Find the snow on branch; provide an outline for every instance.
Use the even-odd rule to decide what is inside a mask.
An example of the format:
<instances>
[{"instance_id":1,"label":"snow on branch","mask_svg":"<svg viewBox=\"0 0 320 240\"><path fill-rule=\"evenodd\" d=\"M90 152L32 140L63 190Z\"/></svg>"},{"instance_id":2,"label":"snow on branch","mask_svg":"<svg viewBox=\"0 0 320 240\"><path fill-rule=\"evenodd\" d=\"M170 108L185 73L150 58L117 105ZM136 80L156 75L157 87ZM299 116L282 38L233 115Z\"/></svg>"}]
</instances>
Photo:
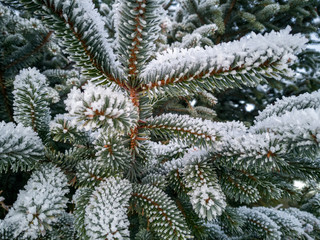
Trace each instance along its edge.
<instances>
[{"instance_id":1,"label":"snow on branch","mask_svg":"<svg viewBox=\"0 0 320 240\"><path fill-rule=\"evenodd\" d=\"M125 169L127 169L130 164L130 152L128 146L124 145L125 140L118 136L115 136L111 134L107 134L101 133L97 139L94 143L95 147L97 160L112 173L116 173Z\"/></svg>"},{"instance_id":2,"label":"snow on branch","mask_svg":"<svg viewBox=\"0 0 320 240\"><path fill-rule=\"evenodd\" d=\"M205 219L209 221L216 219L216 217L221 215L223 210L226 206L226 199L224 194L221 189L216 176L214 170L205 163L198 163L194 164L186 165L183 171L183 176L186 186L189 190L187 194L189 195L191 203L195 212L197 213L199 217Z\"/></svg>"},{"instance_id":3,"label":"snow on branch","mask_svg":"<svg viewBox=\"0 0 320 240\"><path fill-rule=\"evenodd\" d=\"M292 208L294 207L286 209L285 208L285 212L288 213L298 219L302 224L303 229L305 232L305 237L311 237L307 234L311 233L316 230L319 231L320 231L320 220L310 213L308 212L302 211L296 208Z\"/></svg>"},{"instance_id":4,"label":"snow on branch","mask_svg":"<svg viewBox=\"0 0 320 240\"><path fill-rule=\"evenodd\" d=\"M205 161L207 159L208 155L208 151L203 149L195 148L192 148L188 149L183 157L170 160L159 166L159 168L154 170L158 171L163 174L166 174L173 171L177 170L181 170L186 166L192 164L200 163Z\"/></svg>"},{"instance_id":5,"label":"snow on branch","mask_svg":"<svg viewBox=\"0 0 320 240\"><path fill-rule=\"evenodd\" d=\"M314 145L319 146L320 138L320 108L313 109L313 108L300 109L298 110L294 108L291 112L287 112L280 116L271 116L261 121L257 121L254 126L250 130L253 132L269 132L274 133L277 139L281 141L286 139L291 141L292 143L296 142L299 147L305 147Z\"/></svg>"},{"instance_id":6,"label":"snow on branch","mask_svg":"<svg viewBox=\"0 0 320 240\"><path fill-rule=\"evenodd\" d=\"M293 109L297 109L297 110L301 109L310 108L315 108L320 106L320 90L310 93L305 93L298 96L283 97L282 99L278 99L274 104L270 105L269 105L262 111L259 114L256 118L256 122L259 122L269 117L274 116L280 116L284 114L288 111L292 111Z\"/></svg>"},{"instance_id":7,"label":"snow on branch","mask_svg":"<svg viewBox=\"0 0 320 240\"><path fill-rule=\"evenodd\" d=\"M20 191L17 199L12 208L11 208L6 216L4 221L15 224L14 237L21 237L24 239L36 239L41 236L45 235L46 231L50 230L52 224L58 221L58 219L63 213L68 200L64 195L68 193L69 191L67 187L67 178L61 171L61 170L50 164L48 165L44 165L38 170L34 172L25 187L25 190Z\"/></svg>"},{"instance_id":8,"label":"snow on branch","mask_svg":"<svg viewBox=\"0 0 320 240\"><path fill-rule=\"evenodd\" d=\"M140 214L142 214L146 216L151 227L157 236L163 239L188 239L190 234L188 228L182 215L174 203L167 194L158 188L147 184L144 185L134 185L133 189L132 198Z\"/></svg>"},{"instance_id":9,"label":"snow on branch","mask_svg":"<svg viewBox=\"0 0 320 240\"><path fill-rule=\"evenodd\" d=\"M266 215L271 219L279 226L280 226L280 230L282 234L286 234L286 236L295 237L299 236L304 235L304 230L301 223L297 218L285 211L279 210L277 210L273 208L259 207L252 208Z\"/></svg>"},{"instance_id":10,"label":"snow on branch","mask_svg":"<svg viewBox=\"0 0 320 240\"><path fill-rule=\"evenodd\" d=\"M103 162L93 159L89 159L83 160L77 164L76 168L77 170L76 175L77 181L77 185L83 187L90 187L99 185L104 179L111 176L112 174L107 167L103 165Z\"/></svg>"},{"instance_id":11,"label":"snow on branch","mask_svg":"<svg viewBox=\"0 0 320 240\"><path fill-rule=\"evenodd\" d=\"M118 0L116 7L117 11L115 17L116 36L119 53L119 58L125 68L125 72L130 76L133 77L137 76L144 66L156 50L155 43L158 39L161 30L160 25L164 12L162 8L163 0L150 0L146 1L130 0Z\"/></svg>"},{"instance_id":12,"label":"snow on branch","mask_svg":"<svg viewBox=\"0 0 320 240\"><path fill-rule=\"evenodd\" d=\"M150 90L154 88L166 86L179 83L192 84L202 86L209 85L222 90L225 86L232 87L236 84L252 85L253 83L261 81L263 76L271 76L270 74L284 73L289 74L289 70L288 65L293 62L296 58L295 54L299 53L307 41L301 34L292 35L289 33L292 28L288 27L280 32L273 32L262 35L253 33L249 36L236 41L220 44L213 47L209 47L203 48L197 47L189 49L171 49L157 55L156 59L151 61L146 67L141 75L141 77L145 85L142 86L142 90ZM201 79L208 79L202 82Z\"/></svg>"},{"instance_id":13,"label":"snow on branch","mask_svg":"<svg viewBox=\"0 0 320 240\"><path fill-rule=\"evenodd\" d=\"M170 137L172 134L180 138L192 141L195 141L196 144L205 145L209 144L217 140L218 135L217 133L217 129L214 127L212 122L207 120L203 120L199 118L193 118L187 115L180 115L168 113L169 114L165 114L147 119L145 124L140 127L142 128L146 128L150 130L153 134L171 138Z\"/></svg>"},{"instance_id":14,"label":"snow on branch","mask_svg":"<svg viewBox=\"0 0 320 240\"><path fill-rule=\"evenodd\" d=\"M138 116L138 111L129 98L120 92L112 91L111 89L104 86L96 86L90 82L83 87L83 92L79 89L73 88L68 96L68 100L65 100L66 108L70 115L76 117L78 121L84 121L82 127L87 130L90 130L101 127L106 131L114 131L122 133L126 133L137 124Z\"/></svg>"},{"instance_id":15,"label":"snow on branch","mask_svg":"<svg viewBox=\"0 0 320 240\"><path fill-rule=\"evenodd\" d=\"M76 62L79 66L83 68L83 72L97 80L99 79L112 81L120 86L124 86L123 79L123 72L119 66L110 43L109 40L110 38L104 28L104 22L101 20L102 18L96 9L94 9L94 4L90 1L61 0L47 1L34 1L28 0L23 2L23 5L39 15L43 16L43 20L48 28L55 30L57 37L61 38L64 45L72 60Z\"/></svg>"},{"instance_id":16,"label":"snow on branch","mask_svg":"<svg viewBox=\"0 0 320 240\"><path fill-rule=\"evenodd\" d=\"M86 133L83 129L79 129L83 123L83 120L82 122L78 122L76 117L71 117L70 115L66 114L57 114L54 119L50 122L50 131L54 141L62 142L66 142L78 144L83 144L86 142L88 137Z\"/></svg>"},{"instance_id":17,"label":"snow on branch","mask_svg":"<svg viewBox=\"0 0 320 240\"><path fill-rule=\"evenodd\" d=\"M246 133L247 129L242 123L238 122L214 123L207 120L195 119L199 121L199 126L205 126L205 129L215 131L218 137L217 141L211 143L210 147L208 148L197 147L198 143L195 141L191 141L188 145L178 140L172 141L168 144L160 144L158 143L148 144L154 148L150 152L151 160L148 166L149 172L152 171L157 172L162 174L166 174L172 171L179 170L183 169L186 165L198 163L202 162L208 159L210 152L214 153L225 150L224 146L225 147L228 143L230 141L244 135ZM171 160L160 163L163 158L165 159L169 158ZM186 117L187 116L181 115L176 115L182 117ZM193 120L196 118L188 117ZM174 116L174 114L170 114Z\"/></svg>"},{"instance_id":18,"label":"snow on branch","mask_svg":"<svg viewBox=\"0 0 320 240\"><path fill-rule=\"evenodd\" d=\"M87 236L91 239L129 239L129 221L127 217L127 209L129 205L129 199L131 196L132 188L130 182L127 180L123 180L111 177L104 181L93 191L85 210L85 217L84 222Z\"/></svg>"},{"instance_id":19,"label":"snow on branch","mask_svg":"<svg viewBox=\"0 0 320 240\"><path fill-rule=\"evenodd\" d=\"M246 131L241 131L237 134L231 135L226 133L221 135L221 139L216 144L219 146L212 152L222 156L227 161L231 161L234 167L239 167L243 169L249 168L257 170L272 171L287 165L286 160L290 152L295 152L296 156L314 156L317 152L319 148L320 114L320 109L307 108L299 110L295 109L280 116L273 116L259 122Z\"/></svg>"},{"instance_id":20,"label":"snow on branch","mask_svg":"<svg viewBox=\"0 0 320 240\"><path fill-rule=\"evenodd\" d=\"M47 78L42 74L35 68L22 69L19 74L15 77L14 84L14 89L13 93L14 97L14 101L13 105L14 111L14 118L17 123L21 123L25 126L29 126L33 128L37 132L47 129L49 124L50 118L49 100L48 97L49 91L49 87L47 82Z\"/></svg>"},{"instance_id":21,"label":"snow on branch","mask_svg":"<svg viewBox=\"0 0 320 240\"><path fill-rule=\"evenodd\" d=\"M44 152L44 147L41 140L35 132L29 127L25 127L20 124L16 126L12 123L0 122L0 171L11 169L15 172L19 170L28 170L32 169L43 156Z\"/></svg>"},{"instance_id":22,"label":"snow on branch","mask_svg":"<svg viewBox=\"0 0 320 240\"><path fill-rule=\"evenodd\" d=\"M175 42L172 44L176 47L183 48L188 48L192 47L199 46L204 39L208 36L212 36L216 31L218 28L216 24L206 24L208 25L204 25L196 29L191 33L184 36L183 36L181 44L180 42Z\"/></svg>"},{"instance_id":23,"label":"snow on branch","mask_svg":"<svg viewBox=\"0 0 320 240\"><path fill-rule=\"evenodd\" d=\"M264 239L268 239L279 240L281 239L280 225L279 227L271 218L259 211L245 207L239 207L241 208L237 208L238 212L245 221L246 225L246 230L252 233L254 233L260 237Z\"/></svg>"}]
</instances>

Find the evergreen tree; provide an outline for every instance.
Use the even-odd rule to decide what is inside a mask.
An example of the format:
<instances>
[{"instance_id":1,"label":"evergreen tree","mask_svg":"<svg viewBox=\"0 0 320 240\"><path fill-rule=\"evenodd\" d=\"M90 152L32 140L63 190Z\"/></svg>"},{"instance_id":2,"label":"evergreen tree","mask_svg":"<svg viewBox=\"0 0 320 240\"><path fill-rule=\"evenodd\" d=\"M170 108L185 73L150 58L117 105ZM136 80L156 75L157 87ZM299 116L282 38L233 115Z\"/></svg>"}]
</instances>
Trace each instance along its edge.
<instances>
[{"instance_id":1,"label":"evergreen tree","mask_svg":"<svg viewBox=\"0 0 320 240\"><path fill-rule=\"evenodd\" d=\"M320 232L320 221L317 217L318 194L300 209L291 207L279 209L265 203L285 199L299 199L299 191L293 187L294 180L319 181L320 90L278 100L261 111L250 128L237 121L213 121L213 112L204 107L185 114L170 113L159 107L173 99L189 99L196 96L213 105L218 101L210 92L242 87L253 87L269 79L294 78L294 72L290 67L296 60L308 41L304 36L283 25L278 30L259 34L250 31L265 25L266 20L273 24L268 11L280 11L280 5L265 1L265 8L258 10L264 19L254 21L244 37L228 43L227 33L234 30L223 21L222 13L237 2L232 0L220 5L217 1L181 1L181 6L192 13L185 22L195 29L178 40L167 41L165 27L169 18L166 11L171 3L160 0L119 0L113 1L35 0L1 1L14 8L33 12L59 40L61 47L75 65L75 71L53 70L39 71L35 68L25 68L15 75L13 83L13 122L0 122L0 171L32 171L31 177L0 224L0 239L301 239L318 239ZM64 113L50 115L50 86L55 82L62 96L66 95ZM207 22L200 17L208 11L216 11L212 22ZM201 19L201 25L191 24L194 17ZM177 16L183 13L177 8ZM7 199L0 198L4 205ZM249 16L244 8L243 15Z\"/></svg>"}]
</instances>

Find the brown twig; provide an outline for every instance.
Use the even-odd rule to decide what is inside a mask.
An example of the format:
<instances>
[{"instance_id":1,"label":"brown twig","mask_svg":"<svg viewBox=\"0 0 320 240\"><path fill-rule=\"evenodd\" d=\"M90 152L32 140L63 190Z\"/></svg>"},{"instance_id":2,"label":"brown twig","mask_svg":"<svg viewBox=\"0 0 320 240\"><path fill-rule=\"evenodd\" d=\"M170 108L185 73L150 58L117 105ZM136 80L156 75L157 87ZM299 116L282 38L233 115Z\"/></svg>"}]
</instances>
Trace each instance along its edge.
<instances>
[{"instance_id":1,"label":"brown twig","mask_svg":"<svg viewBox=\"0 0 320 240\"><path fill-rule=\"evenodd\" d=\"M7 205L2 201L0 201L0 203L1 207L7 211L9 211L9 206ZM0 195L3 191L4 190L0 190Z\"/></svg>"}]
</instances>

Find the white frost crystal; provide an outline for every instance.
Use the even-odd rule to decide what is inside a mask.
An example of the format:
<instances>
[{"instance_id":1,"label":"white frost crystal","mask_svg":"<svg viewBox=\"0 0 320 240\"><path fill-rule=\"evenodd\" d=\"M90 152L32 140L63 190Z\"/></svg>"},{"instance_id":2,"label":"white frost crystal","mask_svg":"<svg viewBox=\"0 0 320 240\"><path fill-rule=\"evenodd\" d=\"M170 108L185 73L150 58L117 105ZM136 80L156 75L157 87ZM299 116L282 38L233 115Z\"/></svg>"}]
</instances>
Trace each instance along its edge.
<instances>
[{"instance_id":1,"label":"white frost crystal","mask_svg":"<svg viewBox=\"0 0 320 240\"><path fill-rule=\"evenodd\" d=\"M92 194L85 210L85 224L88 237L93 240L129 239L129 221L127 217L127 208L129 204L129 199L131 195L132 189L130 182L127 180L123 180L111 177L101 183Z\"/></svg>"},{"instance_id":2,"label":"white frost crystal","mask_svg":"<svg viewBox=\"0 0 320 240\"><path fill-rule=\"evenodd\" d=\"M38 171L34 172L30 178L24 190L20 191L17 199L12 208L11 208L6 216L4 221L10 224L14 224L14 237L21 237L24 239L36 239L41 235L45 235L46 231L51 229L51 225L56 222L63 213L68 200L65 196L69 191L67 187L67 179L60 169L50 164L42 166Z\"/></svg>"}]
</instances>

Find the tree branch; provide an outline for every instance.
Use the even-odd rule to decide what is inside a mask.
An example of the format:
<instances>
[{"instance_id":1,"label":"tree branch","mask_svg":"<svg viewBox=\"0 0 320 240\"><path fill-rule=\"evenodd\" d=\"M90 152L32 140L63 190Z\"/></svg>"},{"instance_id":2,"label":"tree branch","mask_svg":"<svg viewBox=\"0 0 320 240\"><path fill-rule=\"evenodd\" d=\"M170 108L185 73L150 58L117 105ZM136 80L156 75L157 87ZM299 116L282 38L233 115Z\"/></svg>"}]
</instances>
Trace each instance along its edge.
<instances>
[{"instance_id":1,"label":"tree branch","mask_svg":"<svg viewBox=\"0 0 320 240\"><path fill-rule=\"evenodd\" d=\"M1 93L3 96L5 107L11 121L14 122L13 113L13 112L10 105L7 92L6 89L6 88L3 77L3 72L0 72L0 83Z\"/></svg>"},{"instance_id":2,"label":"tree branch","mask_svg":"<svg viewBox=\"0 0 320 240\"><path fill-rule=\"evenodd\" d=\"M238 0L233 0L228 11L225 16L224 21L224 25L225 27L230 19L231 15L231 14L235 5L237 1ZM225 35L223 34L219 36L218 37L216 41L216 44L219 44L221 42L222 38Z\"/></svg>"},{"instance_id":3,"label":"tree branch","mask_svg":"<svg viewBox=\"0 0 320 240\"><path fill-rule=\"evenodd\" d=\"M23 61L37 52L43 47L45 46L45 45L49 40L53 32L54 31L49 31L46 35L43 40L40 44L40 45L36 47L33 51L27 54L16 60L8 65L4 67L4 70L6 70Z\"/></svg>"}]
</instances>

